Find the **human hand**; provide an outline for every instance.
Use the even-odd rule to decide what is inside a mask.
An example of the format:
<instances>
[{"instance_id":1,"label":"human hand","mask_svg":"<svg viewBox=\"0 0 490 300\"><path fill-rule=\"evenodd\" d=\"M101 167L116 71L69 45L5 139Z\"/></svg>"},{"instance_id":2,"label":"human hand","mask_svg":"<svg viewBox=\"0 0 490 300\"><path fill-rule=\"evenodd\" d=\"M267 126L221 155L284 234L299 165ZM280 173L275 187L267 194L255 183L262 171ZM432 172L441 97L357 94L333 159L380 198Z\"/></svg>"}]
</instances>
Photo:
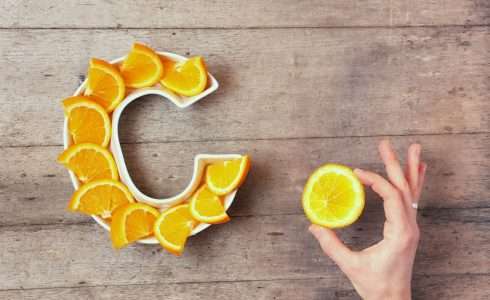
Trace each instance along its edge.
<instances>
[{"instance_id":1,"label":"human hand","mask_svg":"<svg viewBox=\"0 0 490 300\"><path fill-rule=\"evenodd\" d=\"M408 149L407 167L404 172L388 140L379 143L379 152L384 163L389 181L375 173L358 169L353 170L361 182L370 187L382 198L386 219L383 232L383 240L372 246L361 251L352 251L342 243L333 230L316 225L311 225L309 229L316 238L324 252L337 264L350 280L356 290L363 299L411 299L411 287L412 269L420 234L416 219L417 210L411 205L418 202L424 181L427 165L420 160L421 145L413 144Z\"/></svg>"}]
</instances>

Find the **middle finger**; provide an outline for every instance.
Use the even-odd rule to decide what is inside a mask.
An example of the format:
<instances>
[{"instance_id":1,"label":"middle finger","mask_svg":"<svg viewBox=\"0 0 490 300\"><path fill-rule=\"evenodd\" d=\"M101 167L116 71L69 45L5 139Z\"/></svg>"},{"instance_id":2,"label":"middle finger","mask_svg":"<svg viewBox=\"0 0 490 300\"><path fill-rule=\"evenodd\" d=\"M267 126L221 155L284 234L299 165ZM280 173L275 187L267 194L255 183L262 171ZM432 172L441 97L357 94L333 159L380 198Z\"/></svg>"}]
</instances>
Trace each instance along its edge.
<instances>
[{"instance_id":1,"label":"middle finger","mask_svg":"<svg viewBox=\"0 0 490 300\"><path fill-rule=\"evenodd\" d=\"M382 159L385 165L385 167L388 177L392 184L402 192L405 204L411 205L411 196L410 189L403 170L400 164L396 154L393 150L392 146L388 140L382 140L379 145L379 152Z\"/></svg>"}]
</instances>

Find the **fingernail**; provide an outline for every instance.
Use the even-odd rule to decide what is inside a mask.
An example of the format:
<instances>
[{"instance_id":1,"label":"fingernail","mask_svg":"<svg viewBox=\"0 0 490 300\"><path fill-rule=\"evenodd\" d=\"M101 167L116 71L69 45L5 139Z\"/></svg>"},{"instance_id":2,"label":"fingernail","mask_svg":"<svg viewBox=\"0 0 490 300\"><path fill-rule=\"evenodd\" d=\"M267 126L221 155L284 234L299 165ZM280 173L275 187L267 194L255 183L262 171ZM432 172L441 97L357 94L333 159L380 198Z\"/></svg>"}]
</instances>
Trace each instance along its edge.
<instances>
[{"instance_id":1,"label":"fingernail","mask_svg":"<svg viewBox=\"0 0 490 300\"><path fill-rule=\"evenodd\" d=\"M355 170L354 168L354 173L357 174L364 172L362 169L356 168Z\"/></svg>"}]
</instances>

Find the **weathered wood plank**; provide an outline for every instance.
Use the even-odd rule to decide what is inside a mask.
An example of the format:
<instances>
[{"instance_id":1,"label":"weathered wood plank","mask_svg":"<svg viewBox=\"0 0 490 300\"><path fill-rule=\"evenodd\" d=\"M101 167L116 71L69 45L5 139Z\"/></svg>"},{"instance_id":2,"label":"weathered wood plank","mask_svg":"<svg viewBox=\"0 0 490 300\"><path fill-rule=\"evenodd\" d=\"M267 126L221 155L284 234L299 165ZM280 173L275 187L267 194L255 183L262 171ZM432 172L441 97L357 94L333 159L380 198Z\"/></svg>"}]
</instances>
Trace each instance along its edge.
<instances>
[{"instance_id":1,"label":"weathered wood plank","mask_svg":"<svg viewBox=\"0 0 490 300\"><path fill-rule=\"evenodd\" d=\"M435 1L414 0L410 1L396 0L376 0L359 2L355 0L333 1L335 0L321 1L316 0L302 1L287 0L275 1L250 0L246 1L233 0L217 1L203 1L175 0L162 2L155 0L141 2L135 1L101 1L91 0L87 1L73 0L68 1L32 0L13 0L0 2L0 11L4 12L0 21L0 26L12 28L25 27L41 27L122 28L127 27L166 28L209 27L218 28L241 27L298 27L365 26L449 25L490 24L490 6L486 0L457 0Z\"/></svg>"},{"instance_id":2,"label":"weathered wood plank","mask_svg":"<svg viewBox=\"0 0 490 300\"><path fill-rule=\"evenodd\" d=\"M237 217L227 224L213 227L190 239L184 257L177 258L163 252L159 246L149 246L135 245L121 251L115 251L111 248L107 233L95 224L68 225L20 226L0 228L1 258L0 289L6 289L77 286L82 280L88 285L113 285L161 283L230 281L286 279L304 279L328 276L343 276L330 260L324 257L317 243L307 231L308 221L303 215L285 215L281 216ZM420 217L422 237L414 271L417 275L461 274L486 274L490 272L490 266L481 262L488 261L490 249L488 209L467 209L476 222L458 221L458 214L442 224L433 221L430 217ZM366 216L357 224L341 231L341 237L355 249L368 246L381 237L383 218L380 214ZM432 218L446 218L446 210L439 210Z\"/></svg>"},{"instance_id":3,"label":"weathered wood plank","mask_svg":"<svg viewBox=\"0 0 490 300\"><path fill-rule=\"evenodd\" d=\"M179 110L166 101L142 101L125 119L132 124L126 142L148 142L315 137L477 132L488 132L490 128L489 112L490 36L489 26L476 28L326 29L214 30L8 30L0 31L0 63L3 67L0 77L0 146L41 145L57 145L61 144L62 114L59 101L73 92L90 56L108 58L123 55L134 39L147 42L158 49L165 49L180 53L203 54L207 59L211 70L221 83L220 91L187 110Z\"/></svg>"},{"instance_id":4,"label":"weathered wood plank","mask_svg":"<svg viewBox=\"0 0 490 300\"><path fill-rule=\"evenodd\" d=\"M284 214L301 214L300 199L302 190L307 177L315 168L326 162L337 162L383 172L376 146L381 137L368 138L351 138L247 141L149 144L132 144L123 146L130 171L137 185L145 192L156 197L170 196L181 191L190 180L194 155L200 153L250 153L252 157L252 168L247 181L242 188L231 212L233 216ZM87 221L87 218L66 211L65 207L72 192L72 187L66 170L54 162L57 154L61 151L61 147L0 148L0 157L9 157L9 162L3 166L0 175L0 225L70 223ZM487 207L490 196L490 162L489 158L490 134L466 135L421 136L392 138L393 142L400 150L406 148L410 142L420 141L424 148L424 157L430 166L421 207L456 208ZM379 201L370 192L368 202L368 208L378 209Z\"/></svg>"},{"instance_id":5,"label":"weathered wood plank","mask_svg":"<svg viewBox=\"0 0 490 300\"><path fill-rule=\"evenodd\" d=\"M488 294L490 278L490 274L475 275L467 274L454 276L450 275L436 276L415 276L413 283L413 299L470 299L481 300L488 299Z\"/></svg>"},{"instance_id":6,"label":"weathered wood plank","mask_svg":"<svg viewBox=\"0 0 490 300\"><path fill-rule=\"evenodd\" d=\"M123 295L126 300L152 298L158 295L170 300L201 300L205 299L226 300L230 299L241 300L255 299L260 300L268 300L312 299L316 300L325 299L360 299L345 278L338 275L326 278L295 280L284 280L237 282L189 283L167 284L156 284L113 286L107 286L85 287L83 281L78 287L70 288L58 288L0 291L0 299L20 299L29 300L41 299L45 300L76 299L115 299ZM490 275L449 275L415 276L413 287L414 299L466 299L481 300L486 299Z\"/></svg>"},{"instance_id":7,"label":"weathered wood plank","mask_svg":"<svg viewBox=\"0 0 490 300\"><path fill-rule=\"evenodd\" d=\"M170 300L203 300L207 299L220 300L236 299L237 300L254 299L258 300L285 299L358 299L355 292L347 281L339 276L334 276L326 279L304 280L288 280L266 281L236 282L190 283L112 286L84 287L83 284L76 288L64 288L28 290L0 291L0 299L22 299L27 300L32 299L55 300L66 299L111 299L120 298L123 294L125 299L153 299L159 297Z\"/></svg>"}]
</instances>

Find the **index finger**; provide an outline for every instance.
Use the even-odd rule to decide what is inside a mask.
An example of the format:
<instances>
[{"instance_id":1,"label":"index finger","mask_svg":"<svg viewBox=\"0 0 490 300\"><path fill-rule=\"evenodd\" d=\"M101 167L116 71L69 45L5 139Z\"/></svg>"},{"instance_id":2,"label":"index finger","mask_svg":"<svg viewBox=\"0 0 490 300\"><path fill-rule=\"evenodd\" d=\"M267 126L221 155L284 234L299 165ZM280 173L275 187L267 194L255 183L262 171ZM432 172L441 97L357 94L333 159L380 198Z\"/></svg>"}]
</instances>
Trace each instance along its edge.
<instances>
[{"instance_id":1,"label":"index finger","mask_svg":"<svg viewBox=\"0 0 490 300\"><path fill-rule=\"evenodd\" d=\"M404 224L407 219L405 208L402 198L398 190L389 182L378 174L372 172L359 169L355 169L354 172L363 184L370 186L383 200L383 205L386 217L389 222L396 224Z\"/></svg>"}]
</instances>

